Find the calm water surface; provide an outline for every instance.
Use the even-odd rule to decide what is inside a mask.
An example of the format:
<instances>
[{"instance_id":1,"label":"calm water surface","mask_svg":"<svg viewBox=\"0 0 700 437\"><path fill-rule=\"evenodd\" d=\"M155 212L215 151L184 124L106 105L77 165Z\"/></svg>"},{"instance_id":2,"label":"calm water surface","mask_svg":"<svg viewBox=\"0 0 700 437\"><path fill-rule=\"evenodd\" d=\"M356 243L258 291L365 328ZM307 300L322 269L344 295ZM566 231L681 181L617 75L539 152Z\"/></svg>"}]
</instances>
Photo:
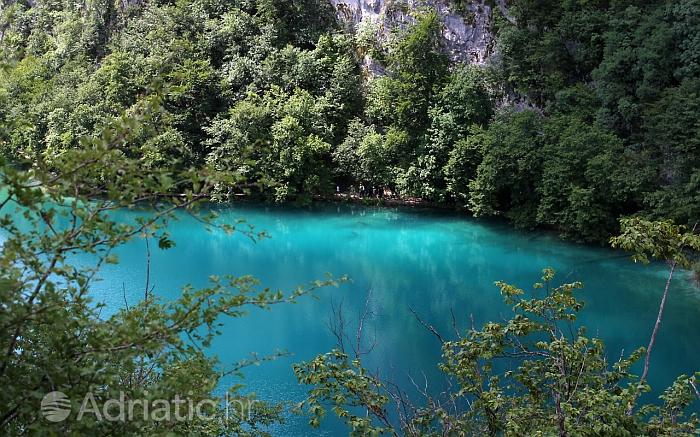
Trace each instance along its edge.
<instances>
[{"instance_id":1,"label":"calm water surface","mask_svg":"<svg viewBox=\"0 0 700 437\"><path fill-rule=\"evenodd\" d=\"M425 372L431 390L438 392L445 385L436 367L440 354L439 342L416 321L409 307L447 336L452 332L450 310L454 312L460 327L469 327L472 315L476 325L509 316L509 308L503 305L494 281L503 280L527 289L540 278L541 269L551 265L558 273L557 281L584 281L585 287L580 296L587 305L581 319L591 334L605 338L611 361L647 342L667 273L663 265L642 266L634 264L618 252L566 244L549 235L518 233L505 225L488 223L454 215L385 208L329 206L300 209L273 207L243 206L221 210L222 219L244 219L272 236L256 244L241 236L206 231L200 224L185 215L170 228L177 247L167 251L153 250L151 280L157 294L166 298L176 297L182 285L205 286L209 275L255 275L265 286L286 289L323 277L327 273L350 276L353 280L339 288L320 291L318 300L305 299L298 305L279 306L270 311L255 311L247 318L224 321L223 333L213 344L210 351L225 365L247 357L250 351L264 355L284 348L295 355L247 371L245 381L250 391L269 401L299 401L306 391L296 383L290 365L334 348L335 340L327 326L333 305L343 304L347 320L356 320L363 309L368 291L373 291L370 303L372 314L365 332L370 340L376 338L376 347L366 359L367 366L411 391L406 374L422 381ZM687 281L677 280L671 292L671 298L652 361L651 384L657 388L667 386L676 375L700 369L699 293ZM131 303L142 297L145 280L145 242L139 240L119 250L121 264L105 269L94 296L112 311L124 306L123 286ZM275 436L347 435L332 419L327 420L321 430L309 430L306 418L290 415L285 424L273 429ZM124 221L133 218L134 212L122 212ZM226 380L227 386L238 381Z\"/></svg>"}]
</instances>

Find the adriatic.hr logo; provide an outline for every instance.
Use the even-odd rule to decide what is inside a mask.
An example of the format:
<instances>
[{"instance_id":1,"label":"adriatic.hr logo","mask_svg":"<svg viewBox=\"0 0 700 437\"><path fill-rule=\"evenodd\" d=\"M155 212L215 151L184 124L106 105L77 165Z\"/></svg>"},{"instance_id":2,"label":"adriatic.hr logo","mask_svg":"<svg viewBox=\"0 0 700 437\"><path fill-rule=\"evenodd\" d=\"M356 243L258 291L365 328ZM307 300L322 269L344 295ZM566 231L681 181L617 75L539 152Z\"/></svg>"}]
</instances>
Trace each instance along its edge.
<instances>
[{"instance_id":1,"label":"adriatic.hr logo","mask_svg":"<svg viewBox=\"0 0 700 437\"><path fill-rule=\"evenodd\" d=\"M43 397L41 404L41 412L45 419L51 422L60 422L65 420L71 414L71 403L69 398L63 393L59 391L55 391L47 394Z\"/></svg>"}]
</instances>

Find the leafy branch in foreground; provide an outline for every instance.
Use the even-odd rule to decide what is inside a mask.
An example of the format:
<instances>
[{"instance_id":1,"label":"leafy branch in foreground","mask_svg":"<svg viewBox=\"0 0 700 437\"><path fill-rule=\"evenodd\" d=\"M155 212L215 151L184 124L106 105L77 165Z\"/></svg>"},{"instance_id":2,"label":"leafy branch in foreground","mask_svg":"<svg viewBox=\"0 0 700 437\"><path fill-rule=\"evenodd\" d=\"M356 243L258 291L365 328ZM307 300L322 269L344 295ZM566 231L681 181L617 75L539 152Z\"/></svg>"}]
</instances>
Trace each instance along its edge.
<instances>
[{"instance_id":1,"label":"leafy branch in foreground","mask_svg":"<svg viewBox=\"0 0 700 437\"><path fill-rule=\"evenodd\" d=\"M133 136L148 118L160 112L160 100L157 95L144 97L129 113L116 118L96 137L82 139L80 147L67 150L49 163L1 163L0 238L2 249L0 256L0 370L0 428L9 435L35 434L48 435L163 435L167 434L264 435L266 425L283 420L280 406L257 401L238 384L225 393L228 400L247 402L249 414L225 415L220 399L213 394L223 375L239 375L243 367L280 356L253 357L225 370L203 351L217 333L223 316L242 317L252 308L266 309L276 304L290 303L339 282L330 278L287 292L259 288L254 278L212 277L210 286L198 289L186 285L176 300L160 301L150 288L148 278L143 301L131 304L107 318L101 315L102 306L91 291L103 264L118 263L113 249L138 238L157 241L162 250L173 246L166 229L177 213L189 214L207 227L229 233L237 232L256 240L265 236L240 222L224 223L212 212L199 207L218 183L242 183L242 178L201 168L194 170L177 166L155 169L144 167L132 152ZM89 392L98 406L110 399L171 400L179 396L188 400L181 413L187 417L196 402L213 399L187 421L165 420L146 414L142 404L128 420L107 421L88 415L79 420L74 413L61 423L51 423L41 416L41 397L56 390L66 394L75 413ZM130 219L117 221L114 210L134 209ZM88 254L90 262L78 262L76 257Z\"/></svg>"},{"instance_id":2,"label":"leafy branch in foreground","mask_svg":"<svg viewBox=\"0 0 700 437\"><path fill-rule=\"evenodd\" d=\"M641 389L644 385L648 375L652 350L653 350L663 317L666 303L676 267L689 268L692 263L691 252L700 252L700 235L695 234L697 222L689 232L684 225L676 225L671 221L651 221L639 218L628 218L621 220L621 235L611 239L611 245L633 253L633 259L648 264L651 259L666 261L669 266L669 273L660 303L657 317L645 355L644 368L639 383Z\"/></svg>"},{"instance_id":3,"label":"leafy branch in foreground","mask_svg":"<svg viewBox=\"0 0 700 437\"><path fill-rule=\"evenodd\" d=\"M575 297L583 285L579 282L553 286L554 270L545 269L542 280L528 293L518 287L501 282L497 283L505 302L512 306L513 314L509 321L487 323L480 329L472 328L454 340L442 342L443 360L438 366L446 376L451 389L439 395L421 392L425 402L415 405L411 396L363 368L360 356L353 359L339 349L295 366L295 371L300 382L313 385L307 399L299 406L312 414L311 424L317 427L328 406L351 427L355 435L401 434L414 436L465 435L519 435L599 436L603 435L696 436L699 422L696 414L685 414L698 395L695 389L700 372L692 376L681 375L661 396L662 405L637 405L638 379L630 369L644 354L643 347L610 363L602 339L587 337L585 328L576 326L576 318L585 305ZM392 403L397 414L387 413Z\"/></svg>"}]
</instances>

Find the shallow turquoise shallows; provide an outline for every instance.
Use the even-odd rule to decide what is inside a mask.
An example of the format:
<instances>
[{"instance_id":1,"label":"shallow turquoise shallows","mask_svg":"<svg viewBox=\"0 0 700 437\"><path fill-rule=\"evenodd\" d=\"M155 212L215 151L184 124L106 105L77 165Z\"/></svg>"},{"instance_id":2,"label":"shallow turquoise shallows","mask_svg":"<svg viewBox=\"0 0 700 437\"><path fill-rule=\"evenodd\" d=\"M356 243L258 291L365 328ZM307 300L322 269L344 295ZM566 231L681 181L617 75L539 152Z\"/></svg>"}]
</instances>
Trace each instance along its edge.
<instances>
[{"instance_id":1,"label":"shallow turquoise shallows","mask_svg":"<svg viewBox=\"0 0 700 437\"><path fill-rule=\"evenodd\" d=\"M336 342L327 325L333 308L342 304L347 321L355 321L362 312L369 289L371 316L365 327L366 339L377 344L366 360L367 367L411 391L415 389L407 381L408 372L422 385L425 373L430 391L439 392L446 384L436 368L440 355L439 343L412 315L410 307L445 336L452 334L451 309L460 327L469 327L471 315L477 325L509 316L509 308L503 304L494 283L500 279L527 289L540 278L542 268L550 266L558 271L556 282L584 281L585 288L580 295L587 305L580 321L588 326L589 334L606 339L610 361L648 342L667 272L664 265L637 266L619 252L567 244L550 235L515 232L507 225L483 222L455 215L383 208L379 209L333 205L308 209L244 206L221 210L222 219L244 218L258 229L267 231L272 237L255 244L245 237L206 231L197 221L185 216L171 226L171 234L177 245L171 251L153 251L151 284L155 284L155 293L165 298L176 297L182 285L206 286L208 275L255 275L265 286L286 289L323 277L327 273L350 276L353 280L337 289L321 290L317 300L305 298L297 305L278 306L270 311L255 311L247 318L225 321L223 332L210 349L226 365L247 357L250 351L265 355L284 348L295 355L247 371L246 386L261 398L272 401L299 401L306 391L296 383L290 365L334 348ZM682 275L675 281L651 365L650 381L657 393L678 375L700 369L700 330L696 329L700 314L700 298L696 289ZM144 294L146 249L142 239L119 250L121 264L105 269L94 296L112 311L124 306L123 285L129 302L136 302ZM272 430L276 436L347 435L331 418L317 431L306 426L307 418L290 415L286 423ZM134 212L122 212L120 219L127 220Z\"/></svg>"}]
</instances>

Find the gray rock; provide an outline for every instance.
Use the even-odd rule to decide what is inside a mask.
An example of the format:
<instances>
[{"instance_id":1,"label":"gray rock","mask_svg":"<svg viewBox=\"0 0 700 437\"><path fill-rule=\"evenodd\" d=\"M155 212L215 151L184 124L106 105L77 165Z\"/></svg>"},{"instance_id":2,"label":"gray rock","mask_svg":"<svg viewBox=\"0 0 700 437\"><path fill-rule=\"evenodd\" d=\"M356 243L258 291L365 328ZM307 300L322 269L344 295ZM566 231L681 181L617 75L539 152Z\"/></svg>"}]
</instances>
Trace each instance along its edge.
<instances>
[{"instance_id":1,"label":"gray rock","mask_svg":"<svg viewBox=\"0 0 700 437\"><path fill-rule=\"evenodd\" d=\"M404 26L414 21L410 11L422 8L431 8L436 10L443 24L443 34L446 51L452 62L467 62L475 64L485 64L491 54L493 38L490 30L492 11L490 6L485 4L483 0L472 1L459 12L446 0L330 0L336 10L339 19L356 29L363 23L370 22L378 24L385 37L394 26ZM376 68L371 60L365 60L365 63L371 73Z\"/></svg>"}]
</instances>

